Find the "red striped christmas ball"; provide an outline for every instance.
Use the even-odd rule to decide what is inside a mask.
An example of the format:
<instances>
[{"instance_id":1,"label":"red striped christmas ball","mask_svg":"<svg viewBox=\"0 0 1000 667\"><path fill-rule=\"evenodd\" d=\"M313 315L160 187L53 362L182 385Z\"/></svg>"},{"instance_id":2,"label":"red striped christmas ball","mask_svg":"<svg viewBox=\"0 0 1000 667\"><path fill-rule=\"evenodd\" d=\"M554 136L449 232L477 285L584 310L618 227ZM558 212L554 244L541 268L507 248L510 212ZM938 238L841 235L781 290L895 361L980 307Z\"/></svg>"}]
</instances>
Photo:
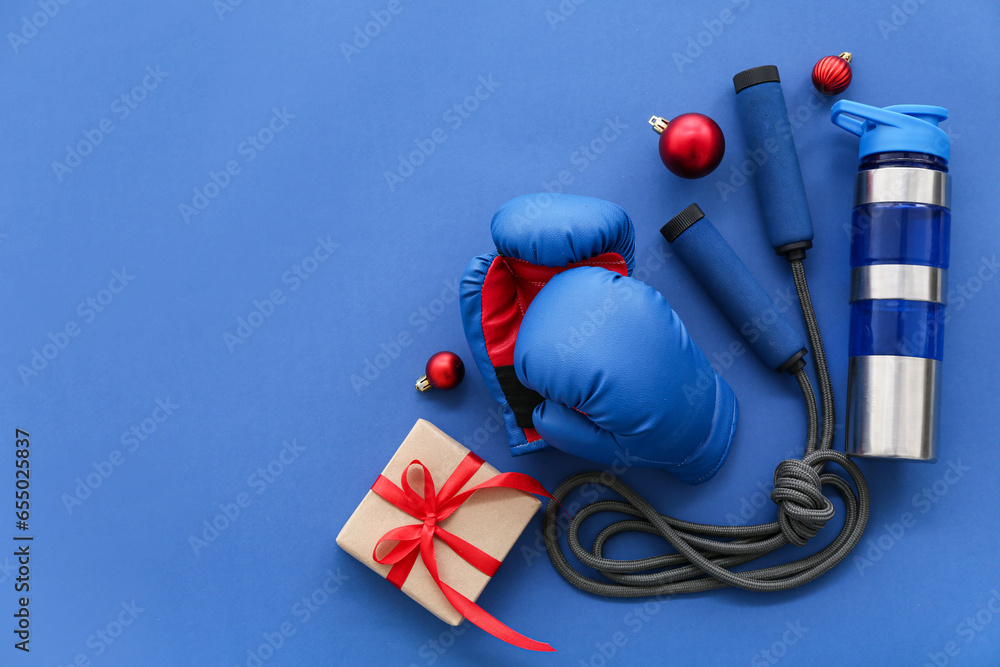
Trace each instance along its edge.
<instances>
[{"instance_id":1,"label":"red striped christmas ball","mask_svg":"<svg viewBox=\"0 0 1000 667\"><path fill-rule=\"evenodd\" d=\"M836 95L847 89L852 79L852 71L850 63L853 55L847 51L837 56L827 56L818 61L812 71L812 81L817 90L825 95Z\"/></svg>"}]
</instances>

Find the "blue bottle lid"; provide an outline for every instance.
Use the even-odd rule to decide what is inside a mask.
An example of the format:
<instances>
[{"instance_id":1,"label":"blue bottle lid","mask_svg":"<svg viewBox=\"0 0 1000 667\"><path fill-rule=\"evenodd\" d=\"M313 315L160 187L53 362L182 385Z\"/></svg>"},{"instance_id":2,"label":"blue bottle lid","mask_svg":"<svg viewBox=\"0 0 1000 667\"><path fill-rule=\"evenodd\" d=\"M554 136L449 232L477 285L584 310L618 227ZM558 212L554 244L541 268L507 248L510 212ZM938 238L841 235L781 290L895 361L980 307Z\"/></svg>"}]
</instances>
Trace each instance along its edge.
<instances>
[{"instance_id":1,"label":"blue bottle lid","mask_svg":"<svg viewBox=\"0 0 1000 667\"><path fill-rule=\"evenodd\" d=\"M948 117L948 110L942 107L926 105L895 105L883 108L871 106L848 100L840 100L832 106L831 119L834 124L860 137L859 148L859 160L873 154L887 152L916 152L938 156L948 162L950 154L950 141L948 135L937 124Z\"/></svg>"}]
</instances>

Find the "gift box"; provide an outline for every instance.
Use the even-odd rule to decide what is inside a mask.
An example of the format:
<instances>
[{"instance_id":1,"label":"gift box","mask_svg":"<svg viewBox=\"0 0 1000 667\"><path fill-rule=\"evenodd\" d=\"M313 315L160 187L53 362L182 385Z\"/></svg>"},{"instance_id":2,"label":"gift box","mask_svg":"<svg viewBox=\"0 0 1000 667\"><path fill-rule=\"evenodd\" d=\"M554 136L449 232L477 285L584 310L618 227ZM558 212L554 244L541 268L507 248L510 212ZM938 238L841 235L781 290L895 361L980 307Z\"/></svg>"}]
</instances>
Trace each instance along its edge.
<instances>
[{"instance_id":1,"label":"gift box","mask_svg":"<svg viewBox=\"0 0 1000 667\"><path fill-rule=\"evenodd\" d=\"M336 538L338 545L448 624L457 625L465 618L510 643L536 650L553 650L546 645L520 636L475 605L476 600L542 503L530 493L551 497L540 484L525 474L500 472L426 420L418 420Z\"/></svg>"}]
</instances>

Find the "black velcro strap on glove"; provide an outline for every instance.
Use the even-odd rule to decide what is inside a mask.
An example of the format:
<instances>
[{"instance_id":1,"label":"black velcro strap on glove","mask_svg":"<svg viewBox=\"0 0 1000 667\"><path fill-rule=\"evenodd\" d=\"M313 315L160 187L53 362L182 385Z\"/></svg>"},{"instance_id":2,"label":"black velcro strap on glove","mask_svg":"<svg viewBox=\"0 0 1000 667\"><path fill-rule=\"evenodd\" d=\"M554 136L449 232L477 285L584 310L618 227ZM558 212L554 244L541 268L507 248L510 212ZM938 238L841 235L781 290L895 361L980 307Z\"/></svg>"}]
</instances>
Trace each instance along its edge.
<instances>
[{"instance_id":1,"label":"black velcro strap on glove","mask_svg":"<svg viewBox=\"0 0 1000 667\"><path fill-rule=\"evenodd\" d=\"M497 379L510 407L514 413L517 425L521 428L533 428L532 415L534 408L544 400L539 393L524 386L517 377L513 365L494 367Z\"/></svg>"}]
</instances>

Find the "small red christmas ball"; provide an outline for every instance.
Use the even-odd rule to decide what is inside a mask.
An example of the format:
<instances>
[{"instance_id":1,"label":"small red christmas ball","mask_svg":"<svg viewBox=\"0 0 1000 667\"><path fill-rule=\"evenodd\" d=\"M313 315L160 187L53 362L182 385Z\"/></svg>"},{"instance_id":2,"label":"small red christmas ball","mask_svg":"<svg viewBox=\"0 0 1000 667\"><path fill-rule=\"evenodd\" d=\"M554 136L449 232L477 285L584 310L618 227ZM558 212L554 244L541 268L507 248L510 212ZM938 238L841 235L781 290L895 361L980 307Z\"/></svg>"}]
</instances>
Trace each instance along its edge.
<instances>
[{"instance_id":1,"label":"small red christmas ball","mask_svg":"<svg viewBox=\"0 0 1000 667\"><path fill-rule=\"evenodd\" d=\"M817 90L825 95L837 95L846 90L852 79L852 69L850 63L853 55L847 51L837 56L827 56L818 61L812 71L812 81Z\"/></svg>"},{"instance_id":2,"label":"small red christmas ball","mask_svg":"<svg viewBox=\"0 0 1000 667\"><path fill-rule=\"evenodd\" d=\"M662 162L672 173L683 178L692 179L704 177L716 169L721 162L725 151L725 139L720 127L712 118L699 113L685 113L669 121L655 116L648 121L660 135L659 144L659 152Z\"/></svg>"},{"instance_id":3,"label":"small red christmas ball","mask_svg":"<svg viewBox=\"0 0 1000 667\"><path fill-rule=\"evenodd\" d=\"M428 361L425 368L425 374L416 382L416 388L421 391L426 391L432 388L443 390L449 390L458 386L464 378L465 372L464 363L458 355L449 351L442 351L433 355Z\"/></svg>"}]
</instances>

